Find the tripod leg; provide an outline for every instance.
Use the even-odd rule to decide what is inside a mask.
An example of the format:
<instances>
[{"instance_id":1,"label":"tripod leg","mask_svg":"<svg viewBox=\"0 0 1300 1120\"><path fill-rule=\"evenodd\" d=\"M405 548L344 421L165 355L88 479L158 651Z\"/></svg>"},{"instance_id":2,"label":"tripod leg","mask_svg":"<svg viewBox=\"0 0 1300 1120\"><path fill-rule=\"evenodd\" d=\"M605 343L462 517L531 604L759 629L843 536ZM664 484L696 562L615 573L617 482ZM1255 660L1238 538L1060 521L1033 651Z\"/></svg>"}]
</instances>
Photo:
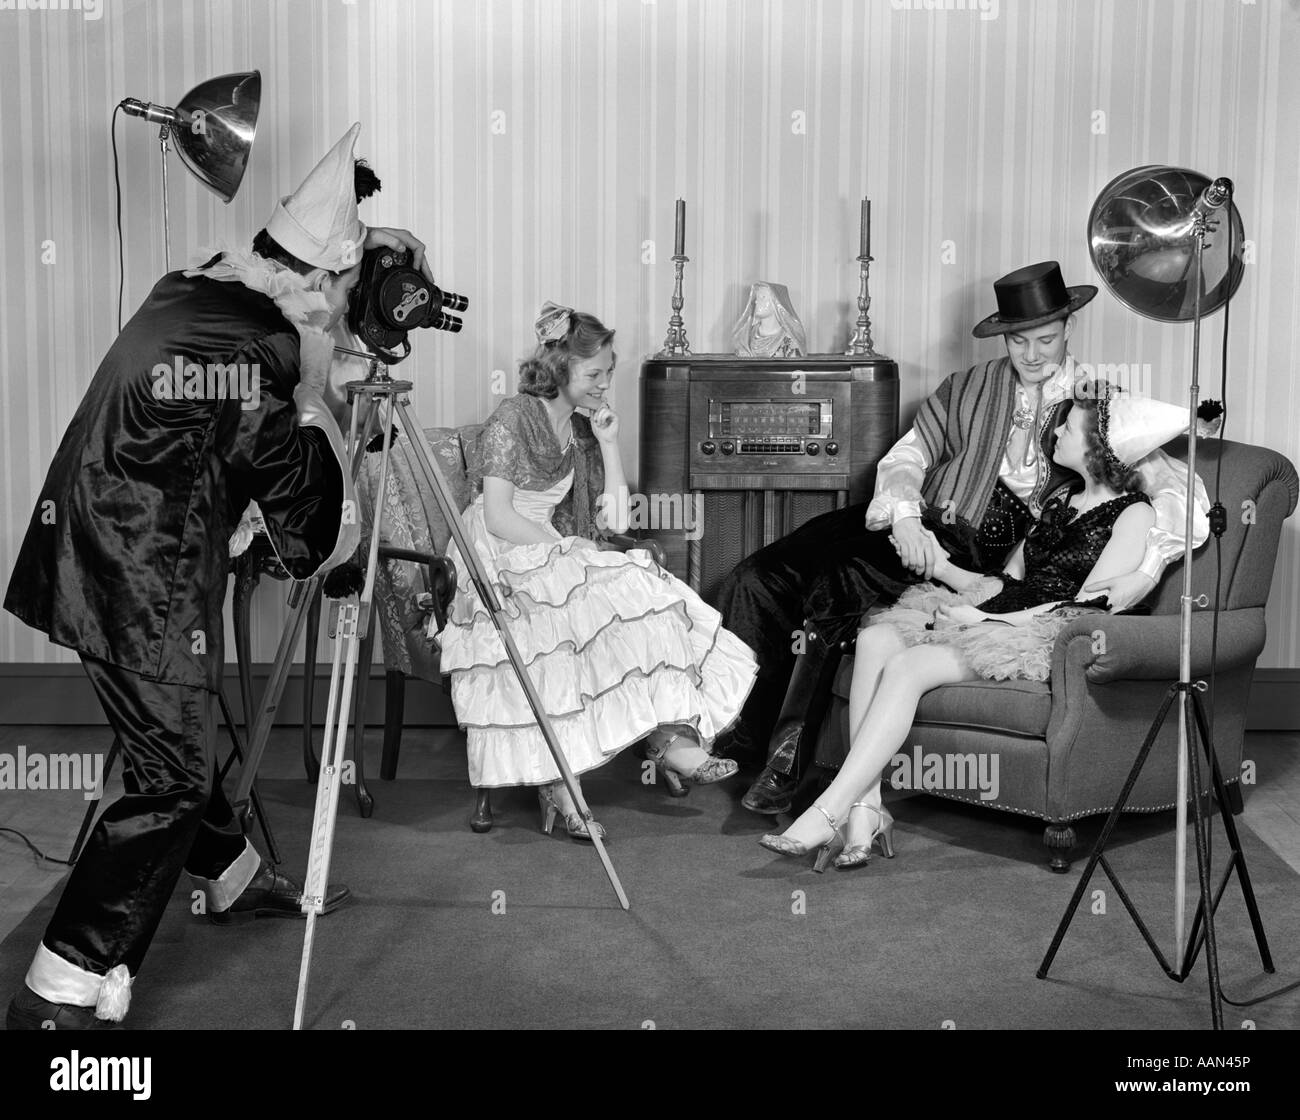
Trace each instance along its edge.
<instances>
[{"instance_id":1,"label":"tripod leg","mask_svg":"<svg viewBox=\"0 0 1300 1120\"><path fill-rule=\"evenodd\" d=\"M1198 737L1192 721L1192 694L1189 687L1182 698L1189 730L1187 745L1189 766L1192 782L1191 796L1200 890L1200 911L1203 923L1213 1026L1215 1030L1223 1030L1222 994L1218 962L1217 942L1214 928L1213 893L1210 878L1209 827L1203 803L1204 789L1199 753L1194 740Z\"/></svg>"},{"instance_id":2,"label":"tripod leg","mask_svg":"<svg viewBox=\"0 0 1300 1120\"><path fill-rule=\"evenodd\" d=\"M225 764L218 773L217 781L222 784L232 762L238 759L243 765L244 755L227 698L223 690L218 690L218 696L220 707L232 748ZM281 862L280 852L271 831L270 824L255 783L250 788L251 803L262 830L267 847L267 855L273 864Z\"/></svg>"},{"instance_id":3,"label":"tripod leg","mask_svg":"<svg viewBox=\"0 0 1300 1120\"><path fill-rule=\"evenodd\" d=\"M1040 979L1045 979L1105 848L1106 843L1121 814L1163 724L1178 690L1176 685L1168 690L1131 769L1119 796L1106 820L1083 873L1056 931L1048 950L1035 975Z\"/></svg>"},{"instance_id":4,"label":"tripod leg","mask_svg":"<svg viewBox=\"0 0 1300 1120\"><path fill-rule=\"evenodd\" d=\"M307 921L293 1024L294 1030L301 1029L310 972L316 918L324 901L334 834L349 702L353 683L358 609L354 599L339 601L330 687L325 724L325 738L318 782L308 865L302 896L302 908L307 916ZM340 686L340 672L345 641L348 647L347 668Z\"/></svg>"},{"instance_id":5,"label":"tripod leg","mask_svg":"<svg viewBox=\"0 0 1300 1120\"><path fill-rule=\"evenodd\" d=\"M302 908L307 918L293 1026L301 1029L310 974L316 920L326 895L349 722L349 710L354 691L361 636L370 631L382 509L390 452L394 399L390 394L388 416L384 422L380 482L363 589L359 600L354 597L338 602L330 691L327 706L324 743L307 871L302 896ZM352 396L351 436L355 439L362 396ZM354 442L354 478L359 468L359 456L365 450ZM376 410L371 410L367 418L367 428Z\"/></svg>"},{"instance_id":6,"label":"tripod leg","mask_svg":"<svg viewBox=\"0 0 1300 1120\"><path fill-rule=\"evenodd\" d=\"M306 639L304 653L304 710L302 734L303 760L308 782L315 782L318 776L319 764L313 747L313 726L316 654L319 636L320 616L320 595L318 591L309 607L306 624Z\"/></svg>"},{"instance_id":7,"label":"tripod leg","mask_svg":"<svg viewBox=\"0 0 1300 1120\"><path fill-rule=\"evenodd\" d=\"M1192 693L1192 699L1197 728L1205 747L1215 793L1220 805L1220 813L1245 901L1264 971L1271 974L1275 971L1256 898L1250 878L1236 823L1229 808L1228 795L1209 732L1203 706L1199 694Z\"/></svg>"},{"instance_id":8,"label":"tripod leg","mask_svg":"<svg viewBox=\"0 0 1300 1120\"><path fill-rule=\"evenodd\" d=\"M99 800L92 800L88 804L71 851L66 862L71 865L77 862L99 807ZM116 735L106 756L101 781L106 784L114 763L122 748L120 739Z\"/></svg>"},{"instance_id":9,"label":"tripod leg","mask_svg":"<svg viewBox=\"0 0 1300 1120\"><path fill-rule=\"evenodd\" d=\"M290 595L291 617L283 632L254 726L249 739L248 752L232 804L236 816L244 822L245 831L249 831L251 807L249 803L251 787L265 751L293 656L301 636L305 620L320 582L317 577L293 586Z\"/></svg>"},{"instance_id":10,"label":"tripod leg","mask_svg":"<svg viewBox=\"0 0 1300 1120\"><path fill-rule=\"evenodd\" d=\"M587 823L593 846L622 908L629 909L629 903L597 828L593 827L595 821L560 745L521 655L505 622L496 595L484 574L477 551L465 538L462 523L444 478L433 461L421 429L411 419L409 404L397 400L396 405L405 431L417 460L461 553L465 567L496 629L545 742L579 813Z\"/></svg>"}]
</instances>

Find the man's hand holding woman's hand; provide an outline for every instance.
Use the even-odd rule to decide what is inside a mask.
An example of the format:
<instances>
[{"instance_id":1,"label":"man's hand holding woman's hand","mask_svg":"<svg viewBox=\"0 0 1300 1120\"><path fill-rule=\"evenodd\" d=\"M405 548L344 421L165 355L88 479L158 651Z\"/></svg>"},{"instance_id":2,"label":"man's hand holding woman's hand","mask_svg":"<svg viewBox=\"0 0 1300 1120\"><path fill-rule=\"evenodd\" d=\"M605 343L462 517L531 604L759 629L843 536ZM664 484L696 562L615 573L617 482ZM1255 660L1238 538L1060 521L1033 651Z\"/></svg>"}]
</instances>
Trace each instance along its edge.
<instances>
[{"instance_id":1,"label":"man's hand holding woman's hand","mask_svg":"<svg viewBox=\"0 0 1300 1120\"><path fill-rule=\"evenodd\" d=\"M896 521L892 528L891 540L904 566L911 571L928 579L940 577L943 568L948 562L948 555L932 532L923 526L919 517L907 517Z\"/></svg>"}]
</instances>

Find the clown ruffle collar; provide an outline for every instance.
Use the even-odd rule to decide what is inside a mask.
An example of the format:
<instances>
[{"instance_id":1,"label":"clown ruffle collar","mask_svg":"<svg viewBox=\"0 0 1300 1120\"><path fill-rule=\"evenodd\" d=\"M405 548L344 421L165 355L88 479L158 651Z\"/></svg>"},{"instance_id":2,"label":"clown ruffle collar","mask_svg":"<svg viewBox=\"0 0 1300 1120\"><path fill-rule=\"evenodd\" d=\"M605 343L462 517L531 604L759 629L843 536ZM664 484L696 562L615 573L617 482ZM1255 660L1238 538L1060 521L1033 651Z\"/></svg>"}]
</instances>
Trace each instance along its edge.
<instances>
[{"instance_id":1,"label":"clown ruffle collar","mask_svg":"<svg viewBox=\"0 0 1300 1120\"><path fill-rule=\"evenodd\" d=\"M310 288L305 277L275 264L248 250L234 250L218 247L206 252L205 259L218 252L223 255L209 266L192 268L183 272L186 277L203 276L217 281L238 282L251 290L267 295L287 319L299 329L318 329L309 318L315 313L328 313L328 306L324 294Z\"/></svg>"}]
</instances>

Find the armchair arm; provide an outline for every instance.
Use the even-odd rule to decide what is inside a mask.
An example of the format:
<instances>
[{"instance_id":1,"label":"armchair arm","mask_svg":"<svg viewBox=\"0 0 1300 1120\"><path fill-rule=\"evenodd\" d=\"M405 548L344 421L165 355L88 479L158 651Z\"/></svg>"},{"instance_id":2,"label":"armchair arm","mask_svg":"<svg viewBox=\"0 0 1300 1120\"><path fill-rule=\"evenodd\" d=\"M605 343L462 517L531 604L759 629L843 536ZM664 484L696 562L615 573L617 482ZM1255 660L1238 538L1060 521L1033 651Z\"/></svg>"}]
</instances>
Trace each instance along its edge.
<instances>
[{"instance_id":1,"label":"armchair arm","mask_svg":"<svg viewBox=\"0 0 1300 1120\"><path fill-rule=\"evenodd\" d=\"M648 551L655 563L661 567L664 567L664 555L662 547L657 541L648 539L644 540L638 539L626 534L609 534L601 544L608 544L612 549L625 552L634 549L642 549Z\"/></svg>"},{"instance_id":2,"label":"armchair arm","mask_svg":"<svg viewBox=\"0 0 1300 1120\"><path fill-rule=\"evenodd\" d=\"M1101 684L1124 680L1177 680L1180 674L1180 640L1181 620L1179 615L1116 615L1099 613L1083 615L1068 622L1059 635L1053 654L1053 689L1067 671L1069 663L1075 660L1089 683ZM1264 647L1265 639L1264 612L1262 606L1220 611L1217 657L1217 670L1225 671L1252 664ZM1194 678L1210 674L1212 611L1196 611L1191 620L1191 673Z\"/></svg>"},{"instance_id":3,"label":"armchair arm","mask_svg":"<svg viewBox=\"0 0 1300 1120\"><path fill-rule=\"evenodd\" d=\"M456 589L456 570L454 564L448 557L424 553L416 550L381 544L378 551L379 557L384 560L403 560L425 565L429 587L432 597L434 614L440 630L447 624L446 612Z\"/></svg>"}]
</instances>

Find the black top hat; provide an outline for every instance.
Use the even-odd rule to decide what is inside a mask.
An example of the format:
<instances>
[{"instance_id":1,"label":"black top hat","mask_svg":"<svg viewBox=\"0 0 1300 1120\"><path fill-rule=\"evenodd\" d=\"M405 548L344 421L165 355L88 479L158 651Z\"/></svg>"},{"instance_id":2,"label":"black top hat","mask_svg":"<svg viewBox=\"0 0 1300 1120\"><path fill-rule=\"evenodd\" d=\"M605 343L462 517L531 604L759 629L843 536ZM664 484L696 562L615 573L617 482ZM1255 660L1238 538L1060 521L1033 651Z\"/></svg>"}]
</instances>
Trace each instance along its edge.
<instances>
[{"instance_id":1,"label":"black top hat","mask_svg":"<svg viewBox=\"0 0 1300 1120\"><path fill-rule=\"evenodd\" d=\"M984 319L973 328L973 336L980 338L1024 330L1061 318L1079 309L1095 296L1099 289L1093 285L1065 286L1058 262L1048 261L1024 267L1000 278L993 283L999 311Z\"/></svg>"}]
</instances>

